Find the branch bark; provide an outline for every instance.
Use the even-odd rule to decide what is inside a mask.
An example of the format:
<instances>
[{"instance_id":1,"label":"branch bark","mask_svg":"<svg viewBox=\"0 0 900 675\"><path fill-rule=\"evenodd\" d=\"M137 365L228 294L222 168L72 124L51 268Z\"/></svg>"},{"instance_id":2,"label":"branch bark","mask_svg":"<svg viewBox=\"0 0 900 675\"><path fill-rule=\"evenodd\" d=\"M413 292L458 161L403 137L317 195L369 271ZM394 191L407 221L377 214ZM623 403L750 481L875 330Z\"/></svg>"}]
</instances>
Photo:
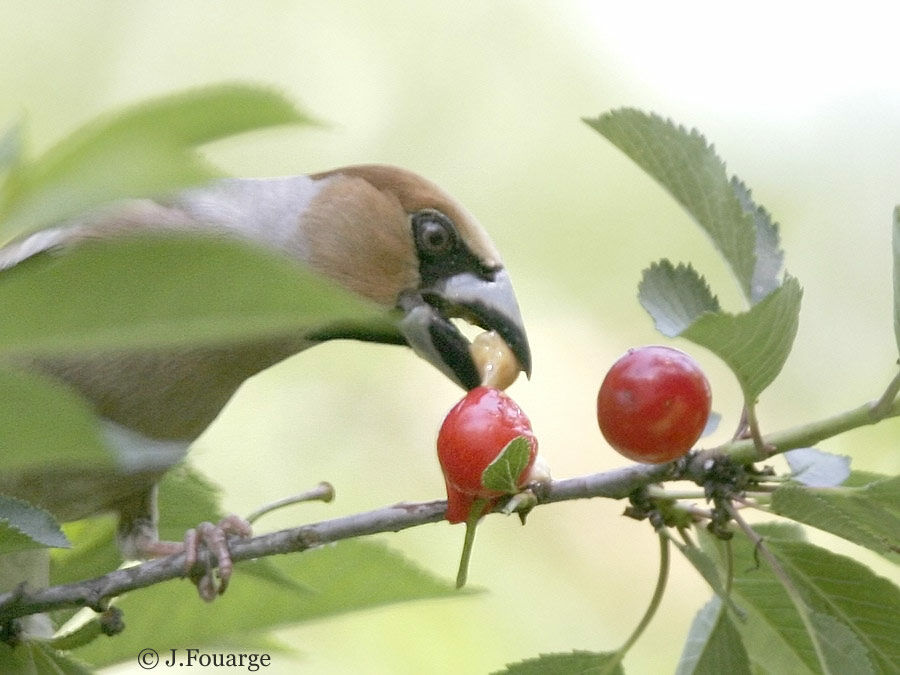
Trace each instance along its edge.
<instances>
[{"instance_id":1,"label":"branch bark","mask_svg":"<svg viewBox=\"0 0 900 675\"><path fill-rule=\"evenodd\" d=\"M230 551L235 562L278 554L302 551L346 539L402 530L444 520L446 502L441 500L421 503L401 503L378 509L270 533L243 540L230 539ZM96 578L75 583L40 589L20 588L0 595L0 623L24 616L56 609L89 607L101 612L109 599L120 594L186 575L184 554L177 554L111 572ZM600 497L620 499L649 484L674 479L702 480L704 460L711 453L728 455L739 462L751 462L757 458L753 440L734 441L689 457L688 461L661 465L640 464L595 474L548 482L534 488L538 504ZM900 398L885 410L873 415L874 402L824 420L767 436L763 440L780 452L809 445L853 428L875 423L887 417L900 416ZM216 562L208 552L203 552L195 570L202 571Z\"/></svg>"}]
</instances>

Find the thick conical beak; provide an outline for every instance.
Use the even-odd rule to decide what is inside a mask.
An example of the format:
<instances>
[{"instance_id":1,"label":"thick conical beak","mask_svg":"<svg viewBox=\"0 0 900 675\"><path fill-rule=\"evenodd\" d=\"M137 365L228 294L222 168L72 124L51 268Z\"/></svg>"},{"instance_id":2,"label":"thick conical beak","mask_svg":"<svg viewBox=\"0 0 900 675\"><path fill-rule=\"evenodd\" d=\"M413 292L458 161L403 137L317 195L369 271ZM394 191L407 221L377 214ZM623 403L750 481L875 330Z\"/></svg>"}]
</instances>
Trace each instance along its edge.
<instances>
[{"instance_id":1,"label":"thick conical beak","mask_svg":"<svg viewBox=\"0 0 900 675\"><path fill-rule=\"evenodd\" d=\"M468 340L449 319L461 318L486 330L496 331L504 340L518 360L522 371L531 376L531 355L521 315L508 274L501 268L487 278L468 272L459 273L439 280L427 287L402 297L399 304L405 315L400 324L400 329L410 346L420 355L467 390L481 385L481 377L471 355Z\"/></svg>"}]
</instances>

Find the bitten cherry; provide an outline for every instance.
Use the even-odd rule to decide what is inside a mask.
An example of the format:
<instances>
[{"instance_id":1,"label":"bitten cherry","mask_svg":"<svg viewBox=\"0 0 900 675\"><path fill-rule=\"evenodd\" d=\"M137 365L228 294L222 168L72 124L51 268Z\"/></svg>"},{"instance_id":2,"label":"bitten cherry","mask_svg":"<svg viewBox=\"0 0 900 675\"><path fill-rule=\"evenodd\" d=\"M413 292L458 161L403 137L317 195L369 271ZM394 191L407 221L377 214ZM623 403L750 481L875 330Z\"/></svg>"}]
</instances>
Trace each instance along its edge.
<instances>
[{"instance_id":1,"label":"bitten cherry","mask_svg":"<svg viewBox=\"0 0 900 675\"><path fill-rule=\"evenodd\" d=\"M438 457L444 475L448 496L447 520L453 523L466 521L475 499L486 499L485 513L503 493L485 488L482 484L482 473L494 461L509 442L520 436L526 437L530 446L529 462L517 478L517 484L520 488L527 482L537 453L537 443L528 417L510 397L498 389L487 387L479 387L470 391L447 415L441 427L437 441Z\"/></svg>"},{"instance_id":2,"label":"bitten cherry","mask_svg":"<svg viewBox=\"0 0 900 675\"><path fill-rule=\"evenodd\" d=\"M664 463L682 456L688 452L703 432L711 410L711 394L708 381L698 363L686 353L670 347L660 346L646 346L631 349L616 361L601 384L597 400L597 418L603 435L613 448L626 457L635 461L649 463Z\"/></svg>"}]
</instances>

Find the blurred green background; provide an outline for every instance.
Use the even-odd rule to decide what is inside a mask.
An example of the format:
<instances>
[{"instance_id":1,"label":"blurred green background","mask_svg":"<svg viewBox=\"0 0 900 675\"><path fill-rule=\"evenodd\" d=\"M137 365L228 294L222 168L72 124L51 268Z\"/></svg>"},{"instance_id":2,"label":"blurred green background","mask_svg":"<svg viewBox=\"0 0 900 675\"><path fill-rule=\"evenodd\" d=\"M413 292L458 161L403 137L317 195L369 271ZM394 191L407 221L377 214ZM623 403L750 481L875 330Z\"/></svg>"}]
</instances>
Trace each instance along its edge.
<instances>
[{"instance_id":1,"label":"blurred green background","mask_svg":"<svg viewBox=\"0 0 900 675\"><path fill-rule=\"evenodd\" d=\"M662 341L634 297L640 270L660 256L694 263L730 310L742 310L733 282L701 233L666 194L579 119L621 106L636 106L700 129L781 225L787 267L805 287L800 333L782 377L764 394L758 411L765 431L843 411L877 395L891 378L897 354L891 323L890 212L900 200L900 77L896 73L894 19L866 6L816 8L816 15L769 2L730 11L717 3L639 4L629 9L598 2L513 1L155 2L92 0L70 3L4 0L0 8L0 126L25 120L30 152L39 152L93 115L151 95L230 79L271 83L327 124L320 129L272 129L206 147L207 157L231 174L247 176L305 173L358 162L398 163L430 177L463 201L491 231L513 277L532 343L535 375L510 391L528 413L556 478L627 465L603 443L593 416L595 391L611 362L629 346ZM621 518L623 503L595 500L541 507L523 530L515 519L488 518L480 528L469 579L488 592L455 600L394 606L278 633L297 655L278 655L270 672L286 672L293 664L310 673L482 673L542 652L615 649L640 617L655 579L657 545L648 525ZM283 527L409 500L439 499L444 488L433 449L437 427L461 391L404 349L337 342L307 352L250 381L193 450L193 460L225 489L225 507L240 514L327 478L338 490L337 502L272 515L258 529ZM692 570L676 559L670 589L655 621L624 663L630 673L673 671L691 618L709 595ZM463 530L443 523L383 538L412 559L449 579L455 574ZM857 468L896 473L900 432L895 421L823 443L827 450L852 455ZM711 355L687 346L707 370L723 423L710 444L728 437L738 420L740 395L729 372ZM859 556L889 574L882 560Z\"/></svg>"}]
</instances>

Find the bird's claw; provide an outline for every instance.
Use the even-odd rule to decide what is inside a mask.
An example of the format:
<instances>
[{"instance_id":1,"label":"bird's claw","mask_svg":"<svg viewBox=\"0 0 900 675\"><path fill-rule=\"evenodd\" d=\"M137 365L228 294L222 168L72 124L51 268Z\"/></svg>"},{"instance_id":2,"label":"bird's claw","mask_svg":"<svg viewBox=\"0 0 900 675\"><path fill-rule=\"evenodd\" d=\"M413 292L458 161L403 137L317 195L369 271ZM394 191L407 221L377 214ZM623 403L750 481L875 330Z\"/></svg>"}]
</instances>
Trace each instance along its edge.
<instances>
[{"instance_id":1,"label":"bird's claw","mask_svg":"<svg viewBox=\"0 0 900 675\"><path fill-rule=\"evenodd\" d=\"M235 515L228 515L217 524L202 522L196 527L186 531L184 539L185 565L185 574L194 579L202 599L209 602L226 591L233 569L233 563L228 545L227 535L232 534L243 538L252 535L252 529L247 521ZM216 559L218 570L218 584L213 576L213 565L208 557L205 570L198 576L192 573L199 559L201 547L205 547Z\"/></svg>"}]
</instances>

